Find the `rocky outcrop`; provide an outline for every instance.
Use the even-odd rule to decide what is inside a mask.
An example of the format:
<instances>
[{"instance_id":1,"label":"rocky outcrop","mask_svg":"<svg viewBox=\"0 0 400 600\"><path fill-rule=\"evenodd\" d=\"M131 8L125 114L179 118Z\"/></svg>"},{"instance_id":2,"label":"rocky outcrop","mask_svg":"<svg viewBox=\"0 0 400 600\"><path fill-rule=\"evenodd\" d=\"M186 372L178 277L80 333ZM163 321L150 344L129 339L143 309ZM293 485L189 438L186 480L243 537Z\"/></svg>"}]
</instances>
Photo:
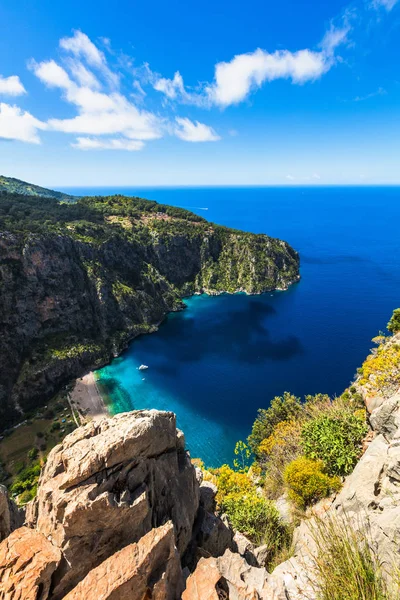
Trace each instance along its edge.
<instances>
[{"instance_id":1,"label":"rocky outcrop","mask_svg":"<svg viewBox=\"0 0 400 600\"><path fill-rule=\"evenodd\" d=\"M182 596L182 600L220 600L224 598L231 600L271 600L271 589L268 584L268 574L265 569L251 566L238 554L227 550L221 558L209 558L200 560L194 573L188 578L185 591Z\"/></svg>"},{"instance_id":2,"label":"rocky outcrop","mask_svg":"<svg viewBox=\"0 0 400 600\"><path fill-rule=\"evenodd\" d=\"M141 539L145 534L171 520L175 529L176 546L180 555L184 553L192 536L192 530L199 503L199 492L194 469L184 449L184 438L176 432L175 414L151 410L121 414L111 419L103 419L89 424L76 430L51 452L40 479L37 498L27 513L27 521L62 551L62 560L53 578L53 599L60 599L91 571L119 550Z\"/></svg>"},{"instance_id":3,"label":"rocky outcrop","mask_svg":"<svg viewBox=\"0 0 400 600\"><path fill-rule=\"evenodd\" d=\"M13 531L22 525L24 521L24 515L22 510L18 508L16 504L8 497L7 489L2 485L0 485L0 541L9 535Z\"/></svg>"},{"instance_id":4,"label":"rocky outcrop","mask_svg":"<svg viewBox=\"0 0 400 600\"><path fill-rule=\"evenodd\" d=\"M184 586L179 555L175 547L174 529L171 521L165 525L151 531L140 539L139 543L129 545L113 555L94 569L69 593L63 600L142 600L146 598L154 600L179 600Z\"/></svg>"},{"instance_id":5,"label":"rocky outcrop","mask_svg":"<svg viewBox=\"0 0 400 600\"><path fill-rule=\"evenodd\" d=\"M368 535L368 541L379 560L384 575L389 582L393 574L393 557L398 556L400 530L400 394L396 394L380 403L371 413L370 420L375 435L354 470L347 478L340 493L331 501L324 501L314 507L313 512L323 519L328 518L343 519L344 526L350 524L353 529ZM269 579L269 583L274 589L277 600L316 600L316 588L311 583L313 578L314 558L317 552L313 531L314 517L310 519L302 522L295 532L294 539L294 557L277 567Z\"/></svg>"},{"instance_id":6,"label":"rocky outcrop","mask_svg":"<svg viewBox=\"0 0 400 600\"><path fill-rule=\"evenodd\" d=\"M181 296L204 291L211 293L243 291L257 293L277 288L284 289L299 278L299 259L297 253L285 242L262 235L253 235L215 226L186 211L161 206L163 213L148 212L156 209L158 205L143 200L127 199L116 198L114 207L110 200L97 198L92 202L88 199L80 205L65 206L53 215L54 222L64 221L58 233L55 224L46 232L46 224L40 220L31 227L29 217L17 224L14 231L0 231L0 362L2 366L0 377L0 423L3 428L15 422L22 414L43 403L64 385L93 367L106 363L137 335L151 331L171 311L182 308ZM23 204L27 198L17 196L14 201ZM33 208L27 203L27 215ZM44 220L53 216L45 213Z\"/></svg>"},{"instance_id":7,"label":"rocky outcrop","mask_svg":"<svg viewBox=\"0 0 400 600\"><path fill-rule=\"evenodd\" d=\"M53 574L61 560L61 551L55 547L41 534L25 527L21 527L9 535L0 545L0 598L7 600L44 600L48 598Z\"/></svg>"}]
</instances>

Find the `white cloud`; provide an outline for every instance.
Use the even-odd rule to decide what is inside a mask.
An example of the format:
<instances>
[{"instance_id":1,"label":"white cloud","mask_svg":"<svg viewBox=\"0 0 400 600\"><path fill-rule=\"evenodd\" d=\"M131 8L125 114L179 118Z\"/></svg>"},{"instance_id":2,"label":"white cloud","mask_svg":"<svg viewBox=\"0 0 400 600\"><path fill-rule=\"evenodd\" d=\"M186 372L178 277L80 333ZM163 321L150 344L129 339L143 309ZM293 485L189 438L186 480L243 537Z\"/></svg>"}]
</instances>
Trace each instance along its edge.
<instances>
[{"instance_id":1,"label":"white cloud","mask_svg":"<svg viewBox=\"0 0 400 600\"><path fill-rule=\"evenodd\" d=\"M11 76L4 78L0 74L0 94L4 95L17 96L26 93L26 91L18 76Z\"/></svg>"},{"instance_id":2,"label":"white cloud","mask_svg":"<svg viewBox=\"0 0 400 600\"><path fill-rule=\"evenodd\" d=\"M88 65L97 69L105 76L112 85L118 86L119 82L119 78L118 74L112 72L108 67L104 53L100 51L87 35L78 30L74 32L73 37L68 37L60 39L60 47L66 51L73 54L78 58L85 59Z\"/></svg>"},{"instance_id":3,"label":"white cloud","mask_svg":"<svg viewBox=\"0 0 400 600\"><path fill-rule=\"evenodd\" d=\"M154 89L163 93L170 99L176 99L180 95L184 95L185 91L182 77L178 71L174 75L174 79L161 78L157 80L154 85Z\"/></svg>"},{"instance_id":4,"label":"white cloud","mask_svg":"<svg viewBox=\"0 0 400 600\"><path fill-rule=\"evenodd\" d=\"M202 142L217 141L221 139L211 127L197 121L193 122L187 118L181 118L177 117L176 120L177 126L175 129L175 135L182 140L189 142Z\"/></svg>"},{"instance_id":5,"label":"white cloud","mask_svg":"<svg viewBox=\"0 0 400 600\"><path fill-rule=\"evenodd\" d=\"M78 137L75 143L71 144L74 148L82 150L102 150L106 149L111 150L116 150L137 151L142 149L144 145L142 141L122 139L124 138L116 139L102 139L83 137Z\"/></svg>"},{"instance_id":6,"label":"white cloud","mask_svg":"<svg viewBox=\"0 0 400 600\"><path fill-rule=\"evenodd\" d=\"M259 48L252 53L237 55L229 62L218 63L215 68L215 78L214 83L207 87L206 91L213 103L223 107L238 103L246 99L251 92L261 86L264 82L282 78L291 79L293 83L300 84L318 79L332 67L335 61L334 52L337 46L345 41L348 32L348 28L337 29L332 27L322 40L320 52L306 49L295 52L291 52L287 50L281 50L269 53Z\"/></svg>"},{"instance_id":7,"label":"white cloud","mask_svg":"<svg viewBox=\"0 0 400 600\"><path fill-rule=\"evenodd\" d=\"M71 89L74 85L72 81L65 70L53 60L38 63L31 61L28 66L41 81L50 87L61 88L65 90Z\"/></svg>"},{"instance_id":8,"label":"white cloud","mask_svg":"<svg viewBox=\"0 0 400 600\"><path fill-rule=\"evenodd\" d=\"M118 92L105 93L99 90L101 84L84 65L74 58L73 62L67 60L66 65L70 73L53 60L37 63L31 60L30 67L38 78L48 87L57 88L62 91L65 100L76 107L78 114L74 117L66 119L49 119L48 124L51 129L68 133L95 135L121 135L130 140L150 140L162 137L164 125L163 120L149 112L138 108L123 95ZM102 53L96 54L92 47L96 48L84 34L80 34L77 38L62 39L61 44L64 49L68 49L77 55L82 54L94 64L109 68L103 64L104 57ZM126 149L140 149L141 144L126 144Z\"/></svg>"},{"instance_id":9,"label":"white cloud","mask_svg":"<svg viewBox=\"0 0 400 600\"><path fill-rule=\"evenodd\" d=\"M354 99L355 102L358 102L370 99L371 98L378 96L382 96L387 94L387 92L384 88L380 87L374 92L372 92L363 96L356 96Z\"/></svg>"},{"instance_id":10,"label":"white cloud","mask_svg":"<svg viewBox=\"0 0 400 600\"><path fill-rule=\"evenodd\" d=\"M34 117L28 112L24 111L17 106L13 106L5 103L0 103L0 139L16 140L31 143L38 144L40 143L40 139L38 135L38 130L46 129L46 125Z\"/></svg>"},{"instance_id":11,"label":"white cloud","mask_svg":"<svg viewBox=\"0 0 400 600\"><path fill-rule=\"evenodd\" d=\"M68 65L71 72L75 79L83 86L85 86L95 90L101 89L101 84L92 72L87 69L80 61L72 59L68 60Z\"/></svg>"},{"instance_id":12,"label":"white cloud","mask_svg":"<svg viewBox=\"0 0 400 600\"><path fill-rule=\"evenodd\" d=\"M289 174L284 177L289 181L294 181L295 179L295 177Z\"/></svg>"},{"instance_id":13,"label":"white cloud","mask_svg":"<svg viewBox=\"0 0 400 600\"><path fill-rule=\"evenodd\" d=\"M373 0L371 3L371 7L375 9L376 10L380 10L378 9L383 8L390 12L397 3L399 1L397 0Z\"/></svg>"},{"instance_id":14,"label":"white cloud","mask_svg":"<svg viewBox=\"0 0 400 600\"><path fill-rule=\"evenodd\" d=\"M207 107L210 103L206 94L204 94L204 90L192 91L188 91L185 87L182 76L179 71L175 72L173 79L164 78L152 73L147 64L147 76L152 84L154 89L162 93L170 100L177 100L181 103L195 105L201 107Z\"/></svg>"},{"instance_id":15,"label":"white cloud","mask_svg":"<svg viewBox=\"0 0 400 600\"><path fill-rule=\"evenodd\" d=\"M215 68L214 81L204 86L199 86L196 91L188 91L179 70L175 73L173 79L164 78L152 73L146 64L146 72L148 79L156 90L161 92L170 100L176 100L182 103L206 107L213 105L224 107L242 102L254 90L258 89L264 82L279 79L290 79L292 83L299 84L318 79L335 64L335 51L337 47L345 42L349 31L349 27L346 23L341 27L336 27L332 25L325 35L318 50L305 49L294 52L287 50L281 50L271 53L259 48L252 52L236 55L231 61L216 63Z\"/></svg>"}]
</instances>

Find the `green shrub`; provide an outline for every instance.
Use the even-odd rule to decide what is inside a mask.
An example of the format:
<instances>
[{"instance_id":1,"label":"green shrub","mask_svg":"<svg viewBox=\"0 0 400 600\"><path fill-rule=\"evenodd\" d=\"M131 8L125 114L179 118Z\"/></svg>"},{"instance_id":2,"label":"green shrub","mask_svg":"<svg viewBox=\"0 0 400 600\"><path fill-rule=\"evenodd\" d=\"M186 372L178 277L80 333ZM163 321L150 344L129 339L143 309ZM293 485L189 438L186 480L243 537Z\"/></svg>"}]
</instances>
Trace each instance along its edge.
<instances>
[{"instance_id":1,"label":"green shrub","mask_svg":"<svg viewBox=\"0 0 400 600\"><path fill-rule=\"evenodd\" d=\"M221 467L211 471L216 478L216 484L218 488L218 492L216 498L218 506L222 506L224 502L224 498L229 494L245 494L253 489L254 485L245 472L236 471L227 465L222 465Z\"/></svg>"},{"instance_id":2,"label":"green shrub","mask_svg":"<svg viewBox=\"0 0 400 600\"><path fill-rule=\"evenodd\" d=\"M304 508L340 489L341 483L339 477L330 477L325 471L324 462L315 460L304 457L299 457L287 465L284 472L284 480L287 487L290 499L300 508Z\"/></svg>"},{"instance_id":3,"label":"green shrub","mask_svg":"<svg viewBox=\"0 0 400 600\"><path fill-rule=\"evenodd\" d=\"M345 475L351 472L361 454L361 442L368 430L364 414L346 412L322 415L304 424L301 435L302 445L305 456L311 459L323 460L329 475Z\"/></svg>"},{"instance_id":4,"label":"green shrub","mask_svg":"<svg viewBox=\"0 0 400 600\"><path fill-rule=\"evenodd\" d=\"M37 448L35 447L30 450L29 451L27 455L30 460L35 460L38 456L39 453Z\"/></svg>"},{"instance_id":5,"label":"green shrub","mask_svg":"<svg viewBox=\"0 0 400 600\"><path fill-rule=\"evenodd\" d=\"M252 490L244 495L235 493L229 494L225 497L222 508L227 515L232 526L246 536L257 545L264 544L270 545L271 549L271 556L280 548L286 535L285 527L280 521L279 513L272 502L258 495L256 491Z\"/></svg>"},{"instance_id":6,"label":"green shrub","mask_svg":"<svg viewBox=\"0 0 400 600\"><path fill-rule=\"evenodd\" d=\"M278 396L273 399L268 409L259 409L257 417L252 428L252 432L248 438L249 445L252 452L257 455L257 451L260 443L271 435L276 425L282 421L290 421L295 419L302 413L302 404L300 399L286 391L283 396Z\"/></svg>"},{"instance_id":7,"label":"green shrub","mask_svg":"<svg viewBox=\"0 0 400 600\"><path fill-rule=\"evenodd\" d=\"M32 496L28 499L32 499L36 494L37 484L41 470L41 466L38 462L29 467L22 470L15 479L13 483L10 488L10 492L15 496L19 496L19 502L23 503L28 500L23 501L21 498L22 497L26 499L29 495L24 493L27 492Z\"/></svg>"},{"instance_id":8,"label":"green shrub","mask_svg":"<svg viewBox=\"0 0 400 600\"><path fill-rule=\"evenodd\" d=\"M395 309L389 322L387 326L387 329L394 334L400 331L400 307L399 309Z\"/></svg>"},{"instance_id":9,"label":"green shrub","mask_svg":"<svg viewBox=\"0 0 400 600\"><path fill-rule=\"evenodd\" d=\"M28 489L21 493L19 496L18 500L20 505L23 505L29 502L33 499L34 499L37 493L37 485L33 485L28 491Z\"/></svg>"}]
</instances>

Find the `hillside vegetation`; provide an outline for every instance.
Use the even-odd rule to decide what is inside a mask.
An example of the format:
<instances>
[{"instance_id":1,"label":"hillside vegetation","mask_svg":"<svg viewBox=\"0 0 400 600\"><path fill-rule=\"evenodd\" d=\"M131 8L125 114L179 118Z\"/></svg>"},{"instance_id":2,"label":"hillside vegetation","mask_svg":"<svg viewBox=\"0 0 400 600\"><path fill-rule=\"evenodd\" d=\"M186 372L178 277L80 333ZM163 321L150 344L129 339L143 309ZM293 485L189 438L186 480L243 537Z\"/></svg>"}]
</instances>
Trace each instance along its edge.
<instances>
[{"instance_id":1,"label":"hillside vegetation","mask_svg":"<svg viewBox=\"0 0 400 600\"><path fill-rule=\"evenodd\" d=\"M215 225L188 211L142 199L119 196L82 198L69 204L49 198L2 193L0 197L0 358L3 367L0 376L0 422L3 429L46 401L73 378L96 366L104 364L121 351L130 339L153 330L169 311L182 309L181 296L204 292L211 294L242 291L253 294L286 287L299 279L299 256L287 243L263 234L257 235Z\"/></svg>"},{"instance_id":2,"label":"hillside vegetation","mask_svg":"<svg viewBox=\"0 0 400 600\"><path fill-rule=\"evenodd\" d=\"M76 201L76 197L56 191L45 188L13 178L2 176L0 174L0 192L14 193L22 195L46 197L56 199L65 202L72 202Z\"/></svg>"}]
</instances>

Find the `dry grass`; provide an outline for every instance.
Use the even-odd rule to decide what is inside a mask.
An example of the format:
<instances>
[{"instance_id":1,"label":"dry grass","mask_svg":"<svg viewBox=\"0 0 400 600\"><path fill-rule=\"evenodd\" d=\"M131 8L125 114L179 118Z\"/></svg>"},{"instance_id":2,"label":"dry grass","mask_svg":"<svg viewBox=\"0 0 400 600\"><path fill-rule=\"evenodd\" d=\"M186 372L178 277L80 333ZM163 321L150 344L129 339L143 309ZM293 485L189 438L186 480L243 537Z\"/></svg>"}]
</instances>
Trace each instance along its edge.
<instances>
[{"instance_id":1,"label":"dry grass","mask_svg":"<svg viewBox=\"0 0 400 600\"><path fill-rule=\"evenodd\" d=\"M378 553L374 549L370 533L364 519L360 528L355 528L349 518L336 516L317 520L312 528L312 534L317 547L315 558L316 565L313 580L311 584L317 595L318 600L397 600L400 596L400 589L397 584L393 584L396 589L389 589Z\"/></svg>"}]
</instances>

